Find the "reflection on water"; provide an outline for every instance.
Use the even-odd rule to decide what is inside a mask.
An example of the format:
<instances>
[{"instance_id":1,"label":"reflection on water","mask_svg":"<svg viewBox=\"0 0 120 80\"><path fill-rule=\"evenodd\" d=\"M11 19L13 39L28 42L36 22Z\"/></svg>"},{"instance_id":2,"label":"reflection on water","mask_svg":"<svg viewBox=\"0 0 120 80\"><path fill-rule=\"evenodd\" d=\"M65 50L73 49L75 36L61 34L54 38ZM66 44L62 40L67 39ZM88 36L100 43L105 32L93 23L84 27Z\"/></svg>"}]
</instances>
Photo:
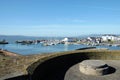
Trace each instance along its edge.
<instances>
[{"instance_id":1,"label":"reflection on water","mask_svg":"<svg viewBox=\"0 0 120 80\"><path fill-rule=\"evenodd\" d=\"M0 48L4 50L5 49L5 45L3 43L2 45L1 43Z\"/></svg>"},{"instance_id":2,"label":"reflection on water","mask_svg":"<svg viewBox=\"0 0 120 80\"><path fill-rule=\"evenodd\" d=\"M64 51L68 51L68 44L64 44Z\"/></svg>"}]
</instances>

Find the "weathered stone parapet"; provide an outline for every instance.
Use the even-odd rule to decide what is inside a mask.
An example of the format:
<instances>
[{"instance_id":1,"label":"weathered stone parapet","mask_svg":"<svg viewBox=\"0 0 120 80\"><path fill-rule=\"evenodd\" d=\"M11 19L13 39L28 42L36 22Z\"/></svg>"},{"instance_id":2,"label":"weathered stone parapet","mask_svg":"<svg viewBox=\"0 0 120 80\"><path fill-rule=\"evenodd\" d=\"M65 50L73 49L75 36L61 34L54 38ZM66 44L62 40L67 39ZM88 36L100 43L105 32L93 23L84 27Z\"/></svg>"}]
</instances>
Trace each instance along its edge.
<instances>
[{"instance_id":1,"label":"weathered stone parapet","mask_svg":"<svg viewBox=\"0 0 120 80\"><path fill-rule=\"evenodd\" d=\"M62 52L50 54L46 56L41 58L37 61L29 66L27 69L28 73L31 77L34 80L49 80L47 79L53 80L55 80L51 78L56 78L59 76L62 79L60 80L64 80L64 75L62 75L66 73L66 69L67 70L72 66L84 60L92 59L93 61L93 59L96 60L96 59L99 60L97 59L102 60L120 60L120 51L116 51L104 50L74 50L76 51L72 51ZM78 71L80 72L79 69ZM70 79L73 80L75 79ZM59 79L55 79L57 80Z\"/></svg>"}]
</instances>

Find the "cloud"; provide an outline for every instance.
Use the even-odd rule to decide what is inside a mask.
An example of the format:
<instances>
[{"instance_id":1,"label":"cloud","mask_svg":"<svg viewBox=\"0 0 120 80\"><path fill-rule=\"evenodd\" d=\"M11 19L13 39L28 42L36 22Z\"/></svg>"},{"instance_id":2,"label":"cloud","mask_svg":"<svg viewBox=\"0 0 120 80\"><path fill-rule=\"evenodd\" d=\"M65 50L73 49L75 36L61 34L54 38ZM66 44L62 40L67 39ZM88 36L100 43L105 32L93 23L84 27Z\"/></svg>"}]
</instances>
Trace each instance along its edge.
<instances>
[{"instance_id":1,"label":"cloud","mask_svg":"<svg viewBox=\"0 0 120 80\"><path fill-rule=\"evenodd\" d=\"M120 9L117 7L106 6L102 6L90 5L82 5L82 7L87 8L98 9L109 10L116 11L120 11Z\"/></svg>"},{"instance_id":2,"label":"cloud","mask_svg":"<svg viewBox=\"0 0 120 80\"><path fill-rule=\"evenodd\" d=\"M86 22L85 20L75 19L71 20L73 22L77 22L81 23Z\"/></svg>"},{"instance_id":3,"label":"cloud","mask_svg":"<svg viewBox=\"0 0 120 80\"><path fill-rule=\"evenodd\" d=\"M71 23L83 23L88 21L82 19L76 18L60 18L62 19L57 19L58 22Z\"/></svg>"},{"instance_id":4,"label":"cloud","mask_svg":"<svg viewBox=\"0 0 120 80\"><path fill-rule=\"evenodd\" d=\"M103 25L102 24L100 25L101 24L97 25L99 24L94 25L78 24L51 24L47 25L42 25L32 26L34 25L28 26L30 25L26 26L22 25L16 26L7 26L1 27L1 33L3 34L18 35L22 35L37 36L70 36L86 34L91 34L96 33L94 34L104 33L102 34L107 33L119 33L119 25L113 25L109 24ZM75 22L78 21L74 19L73 21L75 20Z\"/></svg>"},{"instance_id":5,"label":"cloud","mask_svg":"<svg viewBox=\"0 0 120 80\"><path fill-rule=\"evenodd\" d=\"M118 11L120 11L120 9L107 7L97 6L93 7L90 8L94 8L107 10Z\"/></svg>"}]
</instances>

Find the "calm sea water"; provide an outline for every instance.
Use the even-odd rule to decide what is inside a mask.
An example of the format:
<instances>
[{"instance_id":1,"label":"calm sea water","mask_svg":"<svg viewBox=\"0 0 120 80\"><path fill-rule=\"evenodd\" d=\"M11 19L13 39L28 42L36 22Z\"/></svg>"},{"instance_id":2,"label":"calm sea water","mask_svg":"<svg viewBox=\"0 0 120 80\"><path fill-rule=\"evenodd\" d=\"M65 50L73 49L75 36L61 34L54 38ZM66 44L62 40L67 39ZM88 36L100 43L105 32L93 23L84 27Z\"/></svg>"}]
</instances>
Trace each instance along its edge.
<instances>
[{"instance_id":1,"label":"calm sea water","mask_svg":"<svg viewBox=\"0 0 120 80\"><path fill-rule=\"evenodd\" d=\"M85 45L67 45L61 44L50 46L43 46L42 44L28 45L23 45L12 43L14 44L0 45L0 48L6 49L6 50L14 52L20 54L24 55L33 54L39 54L37 53L41 54L46 53L56 52L65 51L74 50L79 48L88 47ZM101 46L97 46L97 48L107 48L113 50L120 50L120 47L115 47Z\"/></svg>"},{"instance_id":2,"label":"calm sea water","mask_svg":"<svg viewBox=\"0 0 120 80\"><path fill-rule=\"evenodd\" d=\"M74 50L79 48L86 47L85 45L67 45L61 44L49 46L44 46L41 44L28 45L24 45L16 44L12 43L14 44L0 45L0 48L6 49L6 50L21 54L25 55L30 54L46 53L55 52L65 51Z\"/></svg>"},{"instance_id":3,"label":"calm sea water","mask_svg":"<svg viewBox=\"0 0 120 80\"><path fill-rule=\"evenodd\" d=\"M0 45L0 48L5 49L9 51L24 55L33 54L41 54L55 52L65 51L74 50L79 48L88 47L85 45L69 45L61 44L50 46L43 46L40 42L39 44L27 45L16 44L15 41L18 40L25 40L29 39L30 40L34 40L35 38L22 37L21 39L21 37L15 38L17 37L12 38L14 37L10 38L12 37L8 38L7 36L7 38L5 37L4 39L8 39L6 40L10 42L10 44L2 45ZM120 47L116 47L112 46L113 47L103 46L97 46L97 48L107 48L111 50L120 50Z\"/></svg>"}]
</instances>

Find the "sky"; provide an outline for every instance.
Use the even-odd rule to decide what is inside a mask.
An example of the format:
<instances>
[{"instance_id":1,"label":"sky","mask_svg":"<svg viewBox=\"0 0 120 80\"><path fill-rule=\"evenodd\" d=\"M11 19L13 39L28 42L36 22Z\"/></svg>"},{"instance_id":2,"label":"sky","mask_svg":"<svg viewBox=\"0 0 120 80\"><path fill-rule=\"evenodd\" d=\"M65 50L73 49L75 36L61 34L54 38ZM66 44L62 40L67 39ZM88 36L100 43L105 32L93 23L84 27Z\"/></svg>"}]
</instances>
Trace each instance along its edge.
<instances>
[{"instance_id":1,"label":"sky","mask_svg":"<svg viewBox=\"0 0 120 80\"><path fill-rule=\"evenodd\" d=\"M75 36L93 34L120 34L120 30L119 32L120 26L120 4L119 6L120 0L0 0L0 34L3 35L16 35L35 36Z\"/></svg>"}]
</instances>

